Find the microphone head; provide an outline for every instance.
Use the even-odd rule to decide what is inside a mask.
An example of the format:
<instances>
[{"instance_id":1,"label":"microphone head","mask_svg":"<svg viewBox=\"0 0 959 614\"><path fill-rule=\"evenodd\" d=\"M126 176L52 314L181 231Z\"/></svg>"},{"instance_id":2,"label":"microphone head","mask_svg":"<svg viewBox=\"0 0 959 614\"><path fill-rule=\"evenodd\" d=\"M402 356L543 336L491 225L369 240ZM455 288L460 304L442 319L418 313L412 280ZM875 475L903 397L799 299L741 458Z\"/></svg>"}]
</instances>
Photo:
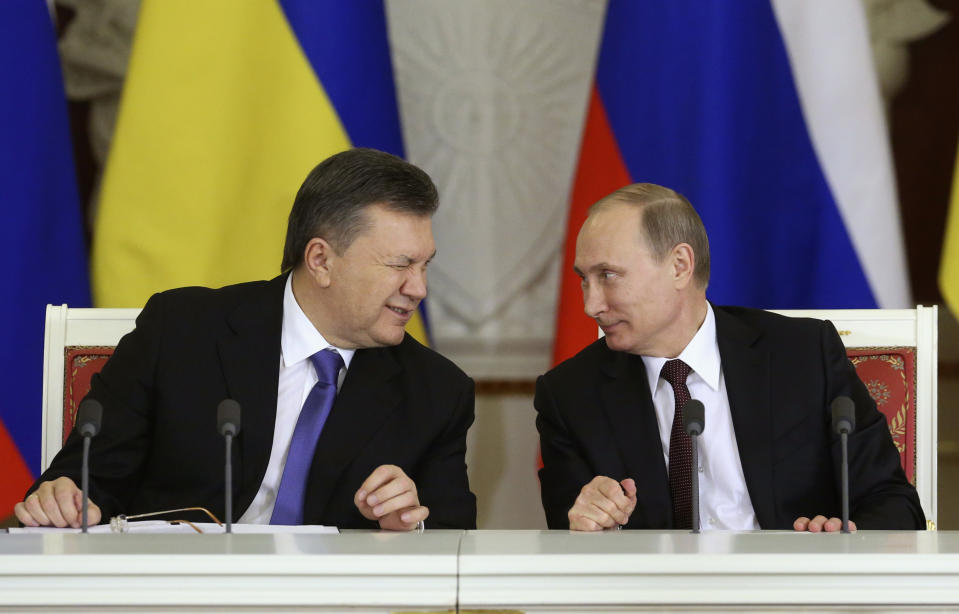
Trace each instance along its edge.
<instances>
[{"instance_id":1,"label":"microphone head","mask_svg":"<svg viewBox=\"0 0 959 614\"><path fill-rule=\"evenodd\" d=\"M683 413L684 429L687 434L691 436L696 436L701 435L704 430L705 414L704 406L702 402L695 399L691 399L683 406Z\"/></svg>"},{"instance_id":2,"label":"microphone head","mask_svg":"<svg viewBox=\"0 0 959 614\"><path fill-rule=\"evenodd\" d=\"M849 433L855 431L855 403L847 396L838 396L831 404L833 430L838 434Z\"/></svg>"},{"instance_id":3,"label":"microphone head","mask_svg":"<svg viewBox=\"0 0 959 614\"><path fill-rule=\"evenodd\" d=\"M241 424L241 408L238 402L232 399L225 399L219 403L217 410L217 421L219 433L223 436L228 435L235 436L239 433Z\"/></svg>"},{"instance_id":4,"label":"microphone head","mask_svg":"<svg viewBox=\"0 0 959 614\"><path fill-rule=\"evenodd\" d=\"M76 427L80 435L86 437L92 437L97 435L101 427L103 408L101 403L95 399L87 398L82 401L78 409L76 416Z\"/></svg>"}]
</instances>

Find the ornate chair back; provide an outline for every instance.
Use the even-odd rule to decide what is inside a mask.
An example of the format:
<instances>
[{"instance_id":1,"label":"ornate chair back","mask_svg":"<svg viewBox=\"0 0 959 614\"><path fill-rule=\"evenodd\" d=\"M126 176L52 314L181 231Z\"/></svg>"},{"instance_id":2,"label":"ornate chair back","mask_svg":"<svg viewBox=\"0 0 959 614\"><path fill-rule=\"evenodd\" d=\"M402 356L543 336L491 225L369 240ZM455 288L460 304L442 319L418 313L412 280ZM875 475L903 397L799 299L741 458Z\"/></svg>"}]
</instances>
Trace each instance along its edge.
<instances>
[{"instance_id":1,"label":"ornate chair back","mask_svg":"<svg viewBox=\"0 0 959 614\"><path fill-rule=\"evenodd\" d=\"M846 347L847 354L880 410L886 417L894 443L899 451L903 468L908 479L917 489L929 528L934 528L937 515L937 362L938 358L937 307L916 306L916 309L834 310L776 310L777 313L795 317L810 317L829 320L834 324Z\"/></svg>"},{"instance_id":2,"label":"ornate chair back","mask_svg":"<svg viewBox=\"0 0 959 614\"><path fill-rule=\"evenodd\" d=\"M102 368L122 336L133 330L140 309L70 308L66 305L47 305L44 344L43 384L42 407L43 415L41 472L47 468L73 427L78 404L89 390L91 377Z\"/></svg>"}]
</instances>

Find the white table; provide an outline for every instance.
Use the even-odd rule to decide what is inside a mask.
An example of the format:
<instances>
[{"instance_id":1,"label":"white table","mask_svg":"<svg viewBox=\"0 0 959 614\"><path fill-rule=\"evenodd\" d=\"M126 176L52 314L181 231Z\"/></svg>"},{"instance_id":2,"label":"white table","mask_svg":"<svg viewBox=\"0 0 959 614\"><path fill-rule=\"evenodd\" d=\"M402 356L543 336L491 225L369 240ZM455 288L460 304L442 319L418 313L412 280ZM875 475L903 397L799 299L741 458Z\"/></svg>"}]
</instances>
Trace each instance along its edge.
<instances>
[{"instance_id":1,"label":"white table","mask_svg":"<svg viewBox=\"0 0 959 614\"><path fill-rule=\"evenodd\" d=\"M223 611L273 611L283 610L340 611L447 610L456 609L457 550L463 531L432 531L420 534L366 532L325 535L138 535L134 534L80 535L76 534L0 535L0 609L28 605L46 611L103 611L109 608L185 612L219 608Z\"/></svg>"},{"instance_id":2,"label":"white table","mask_svg":"<svg viewBox=\"0 0 959 614\"><path fill-rule=\"evenodd\" d=\"M862 532L850 535L814 535L779 533L612 532L596 534L538 531L428 531L422 534L348 532L338 535L78 535L74 534L0 535L0 608L70 611L336 611L365 612L505 609L565 613L586 611L797 609L813 610L959 608L959 532Z\"/></svg>"},{"instance_id":3,"label":"white table","mask_svg":"<svg viewBox=\"0 0 959 614\"><path fill-rule=\"evenodd\" d=\"M543 612L551 611L574 612L644 608L688 610L699 609L817 609L840 610L861 606L896 610L932 606L959 608L959 532L861 532L853 534L733 533L641 532L627 531L592 534L538 531L468 531L460 549L459 603L462 608L496 608Z\"/></svg>"}]
</instances>

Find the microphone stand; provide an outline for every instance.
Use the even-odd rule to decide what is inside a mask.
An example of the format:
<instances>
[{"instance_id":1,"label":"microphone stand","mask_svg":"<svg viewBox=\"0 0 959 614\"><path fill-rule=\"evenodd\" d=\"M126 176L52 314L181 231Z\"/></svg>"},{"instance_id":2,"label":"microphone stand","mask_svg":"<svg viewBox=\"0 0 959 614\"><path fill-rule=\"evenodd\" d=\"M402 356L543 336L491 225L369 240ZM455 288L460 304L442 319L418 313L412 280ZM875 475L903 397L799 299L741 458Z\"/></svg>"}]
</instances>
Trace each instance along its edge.
<instances>
[{"instance_id":1,"label":"microphone stand","mask_svg":"<svg viewBox=\"0 0 959 614\"><path fill-rule=\"evenodd\" d=\"M232 474L231 453L233 433L229 431L225 433L225 487L225 497L226 533L232 533L232 517L233 513L232 488Z\"/></svg>"},{"instance_id":2,"label":"microphone stand","mask_svg":"<svg viewBox=\"0 0 959 614\"><path fill-rule=\"evenodd\" d=\"M848 435L855 430L856 419L854 402L848 396L838 396L831 404L833 430L840 436L841 446L841 495L842 533L850 533L849 526L849 501L848 448Z\"/></svg>"},{"instance_id":3,"label":"microphone stand","mask_svg":"<svg viewBox=\"0 0 959 614\"><path fill-rule=\"evenodd\" d=\"M699 465L698 452L698 434L691 434L691 458L692 462L691 473L691 502L692 510L691 509L692 534L700 534L700 517L699 494L699 473L698 469Z\"/></svg>"},{"instance_id":4,"label":"microphone stand","mask_svg":"<svg viewBox=\"0 0 959 614\"><path fill-rule=\"evenodd\" d=\"M217 407L218 432L225 438L225 462L224 466L225 478L225 531L228 535L232 532L233 500L232 491L232 446L233 438L239 433L241 425L241 406L233 399L224 399Z\"/></svg>"},{"instance_id":5,"label":"microphone stand","mask_svg":"<svg viewBox=\"0 0 959 614\"><path fill-rule=\"evenodd\" d=\"M842 507L842 524L841 533L850 533L849 526L849 492L848 461L848 431L842 430L840 434L842 455L841 473Z\"/></svg>"},{"instance_id":6,"label":"microphone stand","mask_svg":"<svg viewBox=\"0 0 959 614\"><path fill-rule=\"evenodd\" d=\"M83 437L83 446L81 476L82 502L81 511L82 533L88 533L88 517L89 495L89 453L91 444L92 436L86 433Z\"/></svg>"},{"instance_id":7,"label":"microphone stand","mask_svg":"<svg viewBox=\"0 0 959 614\"><path fill-rule=\"evenodd\" d=\"M703 433L705 425L705 408L701 401L691 398L683 407L683 423L684 430L691 440L691 524L692 534L700 534L699 477L699 463L698 436Z\"/></svg>"},{"instance_id":8,"label":"microphone stand","mask_svg":"<svg viewBox=\"0 0 959 614\"><path fill-rule=\"evenodd\" d=\"M103 408L101 403L94 399L88 398L83 400L78 408L76 418L76 430L83 438L83 446L81 470L81 488L82 492L81 513L81 527L84 534L88 532L89 484L89 456L92 437L97 435L101 427Z\"/></svg>"}]
</instances>

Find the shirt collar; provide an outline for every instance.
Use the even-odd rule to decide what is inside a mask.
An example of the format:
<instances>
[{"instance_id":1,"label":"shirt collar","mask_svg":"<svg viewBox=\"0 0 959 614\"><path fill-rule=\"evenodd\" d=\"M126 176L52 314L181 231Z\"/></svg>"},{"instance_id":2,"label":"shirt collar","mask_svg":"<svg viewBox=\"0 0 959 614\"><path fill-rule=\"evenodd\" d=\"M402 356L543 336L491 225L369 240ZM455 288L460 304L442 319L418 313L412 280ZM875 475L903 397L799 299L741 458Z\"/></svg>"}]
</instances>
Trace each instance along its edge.
<instances>
[{"instance_id":1,"label":"shirt collar","mask_svg":"<svg viewBox=\"0 0 959 614\"><path fill-rule=\"evenodd\" d=\"M703 323L697 332L677 358L685 362L713 391L718 391L721 367L721 361L716 334L715 316L711 304L707 302L707 313ZM641 356L645 366L650 390L654 395L660 380L660 372L668 358L648 356Z\"/></svg>"},{"instance_id":2,"label":"shirt collar","mask_svg":"<svg viewBox=\"0 0 959 614\"><path fill-rule=\"evenodd\" d=\"M344 360L344 365L347 369L356 350L339 348L329 344L310 321L298 303L292 291L292 273L287 278L284 292L283 307L283 315L281 333L281 357L284 366L290 366L308 358L317 352L332 346Z\"/></svg>"}]
</instances>

